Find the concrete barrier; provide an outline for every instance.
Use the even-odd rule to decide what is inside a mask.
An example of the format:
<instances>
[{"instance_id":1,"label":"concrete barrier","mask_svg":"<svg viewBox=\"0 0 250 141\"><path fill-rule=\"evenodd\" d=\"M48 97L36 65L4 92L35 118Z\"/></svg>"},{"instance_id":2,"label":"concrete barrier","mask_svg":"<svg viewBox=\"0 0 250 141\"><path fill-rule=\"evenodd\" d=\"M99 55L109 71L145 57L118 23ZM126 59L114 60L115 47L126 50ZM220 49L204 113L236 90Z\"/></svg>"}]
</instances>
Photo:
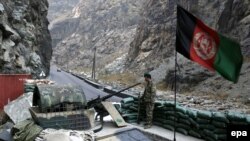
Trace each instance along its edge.
<instances>
[{"instance_id":1,"label":"concrete barrier","mask_svg":"<svg viewBox=\"0 0 250 141\"><path fill-rule=\"evenodd\" d=\"M96 88L100 89L104 87L102 85L87 79L84 79L85 82L91 85Z\"/></svg>"}]
</instances>

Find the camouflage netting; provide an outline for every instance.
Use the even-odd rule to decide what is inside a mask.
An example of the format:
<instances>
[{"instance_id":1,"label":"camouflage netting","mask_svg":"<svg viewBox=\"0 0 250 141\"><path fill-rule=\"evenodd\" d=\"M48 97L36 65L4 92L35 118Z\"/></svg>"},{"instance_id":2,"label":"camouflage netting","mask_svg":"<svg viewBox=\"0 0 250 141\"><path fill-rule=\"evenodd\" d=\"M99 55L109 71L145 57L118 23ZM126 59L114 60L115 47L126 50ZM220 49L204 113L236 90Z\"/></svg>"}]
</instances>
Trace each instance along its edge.
<instances>
[{"instance_id":1,"label":"camouflage netting","mask_svg":"<svg viewBox=\"0 0 250 141\"><path fill-rule=\"evenodd\" d=\"M174 102L170 101L156 101L155 106L153 118L153 122L154 124L173 131L174 129L174 120L176 120L176 131L186 135L189 135L211 141L226 140L227 136L226 137L227 129L227 124L241 125L245 125L250 124L250 115L246 115L237 113L229 112L226 113L205 111L194 109L184 107L177 103L176 110L176 114L173 107L175 107ZM135 123L137 120L138 99L130 97L131 98L126 98L121 101L121 108L118 109L126 122L131 123ZM145 118L145 113L142 114L144 120Z\"/></svg>"},{"instance_id":2,"label":"camouflage netting","mask_svg":"<svg viewBox=\"0 0 250 141\"><path fill-rule=\"evenodd\" d=\"M82 107L86 107L86 101L87 103L85 95L83 91L80 87L72 86L68 86L50 85L46 85L40 84L42 85L37 85L34 92L33 101L33 106L37 106L39 107L41 112L46 112L50 110L63 103L70 104L74 104L74 106Z\"/></svg>"}]
</instances>

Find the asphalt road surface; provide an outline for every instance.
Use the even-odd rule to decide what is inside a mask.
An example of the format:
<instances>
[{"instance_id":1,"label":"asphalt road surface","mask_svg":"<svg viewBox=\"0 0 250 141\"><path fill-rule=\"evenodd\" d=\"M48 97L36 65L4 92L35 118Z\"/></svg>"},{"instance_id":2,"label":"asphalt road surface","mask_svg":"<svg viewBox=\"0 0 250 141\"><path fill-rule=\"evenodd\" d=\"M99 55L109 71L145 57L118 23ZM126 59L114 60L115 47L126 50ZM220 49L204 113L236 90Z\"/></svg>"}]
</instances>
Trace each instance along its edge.
<instances>
[{"instance_id":1,"label":"asphalt road surface","mask_svg":"<svg viewBox=\"0 0 250 141\"><path fill-rule=\"evenodd\" d=\"M50 74L49 79L56 82L56 84L61 85L72 85L81 86L85 94L87 100L95 99L96 98L100 95L100 97L102 97L108 95L108 94L99 89L97 89L94 87L90 85L76 77L68 73L63 71L59 72L57 71L57 67L53 66L50 69ZM119 102L120 102L121 98L114 96L110 98L106 101Z\"/></svg>"}]
</instances>

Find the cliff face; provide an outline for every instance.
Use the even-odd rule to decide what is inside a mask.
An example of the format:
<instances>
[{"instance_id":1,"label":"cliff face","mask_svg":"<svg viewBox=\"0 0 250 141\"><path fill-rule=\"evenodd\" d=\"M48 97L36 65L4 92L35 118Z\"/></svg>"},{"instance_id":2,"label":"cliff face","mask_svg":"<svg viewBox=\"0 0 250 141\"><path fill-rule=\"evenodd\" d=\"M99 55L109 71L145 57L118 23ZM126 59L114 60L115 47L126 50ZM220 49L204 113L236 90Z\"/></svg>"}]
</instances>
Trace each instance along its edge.
<instances>
[{"instance_id":1,"label":"cliff face","mask_svg":"<svg viewBox=\"0 0 250 141\"><path fill-rule=\"evenodd\" d=\"M76 15L74 15L77 9L75 9L76 5L78 4L80 0L48 0L50 6L49 8L48 15L48 19L50 22L50 23L49 27L52 38L52 47L55 47L57 43L61 41L65 38L69 36L74 32L75 32L77 27L78 27L79 19Z\"/></svg>"},{"instance_id":2,"label":"cliff face","mask_svg":"<svg viewBox=\"0 0 250 141\"><path fill-rule=\"evenodd\" d=\"M49 73L50 63L52 52L51 43L51 39L48 28L48 21L46 17L48 9L48 4L47 0L14 0L16 1L8 0L0 0L0 57L0 73L31 73L34 78L38 78L40 73L43 71L47 74Z\"/></svg>"},{"instance_id":3,"label":"cliff face","mask_svg":"<svg viewBox=\"0 0 250 141\"><path fill-rule=\"evenodd\" d=\"M82 68L92 68L92 60L94 52L94 48L97 48L97 56L96 60L97 64L97 68L104 70L103 67L112 62L118 58L126 54L129 47L129 44L132 40L135 33L136 27L140 19L140 11L142 10L142 6L145 0L111 0L81 0L67 15L67 16L59 19L51 28L52 37L55 42L56 46L54 50L55 63L63 67L67 66L71 69ZM71 27L66 29L65 27Z\"/></svg>"},{"instance_id":4,"label":"cliff face","mask_svg":"<svg viewBox=\"0 0 250 141\"><path fill-rule=\"evenodd\" d=\"M143 72L148 71L152 73L154 78L158 82L165 78L164 80L170 87L174 80L174 64L175 40L176 18L176 2L195 15L211 27L228 37L237 40L241 45L242 52L244 56L244 61L239 82L237 84L233 84L217 74L209 72L205 69L195 63L188 60L180 55L178 55L178 84L180 91L195 91L195 93L210 93L215 94L219 93L248 95L249 91L247 88L250 84L249 77L246 73L250 71L250 61L249 57L250 53L249 49L250 43L250 0L213 0L215 1L207 0L163 0L159 1L153 0L149 0L145 6L142 19L139 26L136 31L136 34L129 50L126 64L127 68L135 70L137 72Z\"/></svg>"}]
</instances>

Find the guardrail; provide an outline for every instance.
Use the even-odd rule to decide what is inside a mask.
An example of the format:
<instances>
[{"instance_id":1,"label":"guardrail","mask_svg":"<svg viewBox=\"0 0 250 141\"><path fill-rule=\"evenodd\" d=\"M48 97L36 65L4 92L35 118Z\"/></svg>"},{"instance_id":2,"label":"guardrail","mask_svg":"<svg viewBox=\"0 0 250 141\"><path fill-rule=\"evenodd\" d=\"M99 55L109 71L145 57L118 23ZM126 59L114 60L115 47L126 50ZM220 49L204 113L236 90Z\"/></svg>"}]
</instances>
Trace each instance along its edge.
<instances>
[{"instance_id":1,"label":"guardrail","mask_svg":"<svg viewBox=\"0 0 250 141\"><path fill-rule=\"evenodd\" d=\"M102 89L103 87L103 91L109 94L112 94L118 92L118 90L106 87L105 87L101 84L94 82L88 79L78 75L79 74L71 73L73 72L64 71L68 73L69 73L74 76L84 81L94 87L98 89ZM116 96L121 98L134 97L136 97L132 95L125 92L122 92L116 95Z\"/></svg>"}]
</instances>

